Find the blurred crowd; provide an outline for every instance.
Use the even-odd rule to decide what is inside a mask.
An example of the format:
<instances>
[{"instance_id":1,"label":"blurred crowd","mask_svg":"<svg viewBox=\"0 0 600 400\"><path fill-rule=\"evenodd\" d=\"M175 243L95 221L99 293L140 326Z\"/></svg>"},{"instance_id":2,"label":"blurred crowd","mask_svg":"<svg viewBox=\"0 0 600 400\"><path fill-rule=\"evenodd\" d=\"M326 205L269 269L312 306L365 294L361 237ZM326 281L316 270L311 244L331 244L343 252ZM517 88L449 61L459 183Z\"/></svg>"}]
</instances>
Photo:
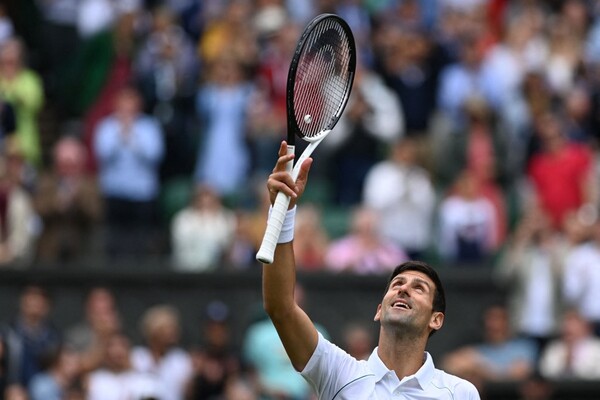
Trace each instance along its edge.
<instances>
[{"instance_id":1,"label":"blurred crowd","mask_svg":"<svg viewBox=\"0 0 600 400\"><path fill-rule=\"evenodd\" d=\"M40 285L31 284L22 287L14 314L11 319L3 324L0 339L0 400L204 400L310 400L315 397L307 383L293 368L269 318L259 305L249 315L241 333L241 344L235 344L233 328L234 311L221 300L212 300L196 315L192 343L183 344L183 322L181 312L172 304L160 303L146 308L137 321L139 332L128 332L118 298L112 290L104 286L92 286L85 295L81 305L81 316L68 326L57 327L51 319L55 310L52 294ZM341 346L358 359L368 359L375 342L375 333L371 326L351 320L343 329ZM299 304L305 305L303 286L297 286L296 297ZM317 323L318 330L328 338L328 331Z\"/></svg>"},{"instance_id":2,"label":"blurred crowd","mask_svg":"<svg viewBox=\"0 0 600 400\"><path fill-rule=\"evenodd\" d=\"M90 289L82 305L82 318L70 326L58 327L52 323L53 301L51 294L41 286L31 285L22 288L13 318L3 326L0 344L0 399L13 400L195 400L209 400L309 399L311 393L308 385L290 364L274 327L264 312L255 312L244 330L242 346L236 346L232 340L231 314L228 305L218 300L210 302L198 320L193 343L186 347L181 341L182 320L179 310L170 304L158 304L147 308L139 318L139 341L133 341L132 332L126 332L122 313L115 295L109 288L98 286ZM373 336L370 330L357 324L347 329L349 351L371 349Z\"/></svg>"},{"instance_id":3,"label":"blurred crowd","mask_svg":"<svg viewBox=\"0 0 600 400\"><path fill-rule=\"evenodd\" d=\"M556 0L23 0L3 2L0 8L0 265L6 268L60 268L97 262L106 269L117 260L133 263L156 258L175 271L198 272L246 270L257 265L254 256L262 237L269 205L265 185L286 130L285 94L289 63L303 26L318 13L334 12L347 20L355 35L359 58L353 90L342 119L316 152L309 184L298 210L294 243L299 270L381 275L408 258L426 259L443 268L458 266L489 269L509 300L481 325L498 330L505 326L523 342L499 352L498 333L486 346L460 349L459 357L447 357L448 368L484 381L490 376L576 376L599 379L600 289L600 0ZM53 369L69 375L70 351L62 349L54 359ZM114 364L130 344L127 337L111 336ZM505 364L493 373L480 366L498 356ZM531 354L517 366L509 363L510 354ZM591 358L576 368L566 361L578 355ZM249 382L237 380L230 390L244 390ZM149 359L141 352L134 358L141 365ZM198 359L182 362L191 371ZM54 342L50 330L39 337ZM148 378L134 375L131 383Z\"/></svg>"},{"instance_id":4,"label":"blurred crowd","mask_svg":"<svg viewBox=\"0 0 600 400\"><path fill-rule=\"evenodd\" d=\"M233 309L221 300L212 300L197 309L186 324L178 307L167 302L159 302L144 308L131 324L117 293L107 286L92 286L84 292L71 322L61 326L54 324L57 310L53 293L39 284L27 284L21 287L12 316L0 324L0 400L316 400L316 395L290 362L273 324L259 304L249 304L248 310ZM478 387L482 399L510 398L517 400L550 400L563 382L600 382L600 338L594 325L575 308L566 309L553 334L514 329L510 308L503 303L492 303L483 309L481 317L481 338L437 355L439 368L468 379ZM378 340L375 323L350 319L338 331L339 346L358 360L367 360ZM295 299L304 309L322 305L310 304L302 284L297 284ZM503 397L490 397L495 383L511 385L513 392L505 392ZM328 338L328 329L317 321L317 330ZM531 313L531 321L548 318ZM595 392L578 391L586 399ZM191 328L192 332L184 332L184 325ZM236 323L235 319L243 319L243 324Z\"/></svg>"},{"instance_id":5,"label":"blurred crowd","mask_svg":"<svg viewBox=\"0 0 600 400\"><path fill-rule=\"evenodd\" d=\"M208 271L220 268L243 269L256 265L254 255L263 233L267 203L263 189L286 129L285 92L289 63L303 26L317 13L336 12L350 23L358 44L358 65L353 91L344 115L329 139L320 146L298 222L296 244L300 268L367 273L384 272L407 257L434 260L443 265L483 266L496 263L531 212L539 212L568 248L570 224L595 225L600 201L597 161L600 99L600 4L594 1L475 0L471 1L241 0L202 2L191 0L131 0L41 1L7 2L0 10L0 57L2 222L1 265L20 268L115 260L159 259L178 271Z\"/></svg>"}]
</instances>

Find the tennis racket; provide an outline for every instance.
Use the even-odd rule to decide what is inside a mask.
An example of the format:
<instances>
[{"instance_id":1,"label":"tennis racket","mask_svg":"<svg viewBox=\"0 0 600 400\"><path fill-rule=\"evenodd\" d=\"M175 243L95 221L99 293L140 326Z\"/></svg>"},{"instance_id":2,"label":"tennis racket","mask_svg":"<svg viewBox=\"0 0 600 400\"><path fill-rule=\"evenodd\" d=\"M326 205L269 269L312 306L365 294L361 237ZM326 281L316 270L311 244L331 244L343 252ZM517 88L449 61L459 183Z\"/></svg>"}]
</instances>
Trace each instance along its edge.
<instances>
[{"instance_id":1,"label":"tennis racket","mask_svg":"<svg viewBox=\"0 0 600 400\"><path fill-rule=\"evenodd\" d=\"M343 19L333 14L321 14L308 23L299 40L288 71L286 108L287 112L287 154L294 153L296 136L309 143L294 166L293 162L288 163L287 168L295 182L298 176L303 161L309 157L320 143L332 130L340 118L348 100L353 83L356 63L356 51L354 38L351 29ZM276 246L291 197L279 192L273 205L261 246L256 256L257 261L267 264L272 263Z\"/></svg>"}]
</instances>

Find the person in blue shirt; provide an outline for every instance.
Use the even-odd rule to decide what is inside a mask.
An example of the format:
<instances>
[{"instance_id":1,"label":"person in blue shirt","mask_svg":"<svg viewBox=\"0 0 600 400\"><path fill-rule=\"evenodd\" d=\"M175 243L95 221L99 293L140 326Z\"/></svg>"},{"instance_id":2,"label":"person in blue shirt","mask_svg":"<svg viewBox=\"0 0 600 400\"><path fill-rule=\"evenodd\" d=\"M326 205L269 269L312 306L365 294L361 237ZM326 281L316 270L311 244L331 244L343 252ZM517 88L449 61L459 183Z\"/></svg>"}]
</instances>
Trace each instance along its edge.
<instances>
[{"instance_id":1,"label":"person in blue shirt","mask_svg":"<svg viewBox=\"0 0 600 400\"><path fill-rule=\"evenodd\" d=\"M94 137L94 151L99 167L99 181L102 195L104 200L108 233L107 249L110 256L133 256L152 253L157 226L157 200L160 190L159 171L164 152L164 140L160 125L154 117L142 113L142 101L138 90L132 86L125 86L116 96L114 112L99 122Z\"/></svg>"}]
</instances>

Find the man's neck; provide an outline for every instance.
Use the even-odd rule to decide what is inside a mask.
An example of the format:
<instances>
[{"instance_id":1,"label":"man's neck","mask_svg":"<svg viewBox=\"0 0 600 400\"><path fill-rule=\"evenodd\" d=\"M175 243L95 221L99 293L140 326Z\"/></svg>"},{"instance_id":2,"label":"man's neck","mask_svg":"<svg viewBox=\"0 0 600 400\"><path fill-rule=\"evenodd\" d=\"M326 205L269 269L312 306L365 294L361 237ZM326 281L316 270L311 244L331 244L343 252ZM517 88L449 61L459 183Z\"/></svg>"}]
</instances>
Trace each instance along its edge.
<instances>
[{"instance_id":1,"label":"man's neck","mask_svg":"<svg viewBox=\"0 0 600 400\"><path fill-rule=\"evenodd\" d=\"M378 349L378 355L387 368L395 371L400 380L407 376L415 374L420 369L424 362L424 354L427 341L427 338L403 337L393 336L395 337L389 337L382 333L379 340Z\"/></svg>"}]
</instances>

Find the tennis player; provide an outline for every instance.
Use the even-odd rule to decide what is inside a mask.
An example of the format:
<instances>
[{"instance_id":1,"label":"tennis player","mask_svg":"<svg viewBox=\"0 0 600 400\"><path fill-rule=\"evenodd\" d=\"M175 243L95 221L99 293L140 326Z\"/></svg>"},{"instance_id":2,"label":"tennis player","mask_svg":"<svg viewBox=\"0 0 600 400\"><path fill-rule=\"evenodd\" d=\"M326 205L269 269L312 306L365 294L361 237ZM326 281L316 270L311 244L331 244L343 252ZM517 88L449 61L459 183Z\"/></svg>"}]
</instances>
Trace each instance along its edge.
<instances>
[{"instance_id":1,"label":"tennis player","mask_svg":"<svg viewBox=\"0 0 600 400\"><path fill-rule=\"evenodd\" d=\"M272 204L278 191L282 191L291 197L290 207L285 219L275 254L274 263L263 265L263 300L265 309L273 322L294 368L312 385L320 400L416 399L457 400L478 400L480 397L474 384L435 368L431 355L425 350L429 337L443 326L445 307L445 293L436 271L424 262L410 261L399 265L393 272L385 290L385 294L375 313L374 320L380 323L378 345L367 360L357 360L319 334L307 314L295 303L293 293L296 279L294 255L292 245L296 201L304 191L312 161L310 158L304 161L298 179L294 182L284 166L294 155L286 155L287 144L283 141L280 147L278 161L267 182Z\"/></svg>"}]
</instances>

